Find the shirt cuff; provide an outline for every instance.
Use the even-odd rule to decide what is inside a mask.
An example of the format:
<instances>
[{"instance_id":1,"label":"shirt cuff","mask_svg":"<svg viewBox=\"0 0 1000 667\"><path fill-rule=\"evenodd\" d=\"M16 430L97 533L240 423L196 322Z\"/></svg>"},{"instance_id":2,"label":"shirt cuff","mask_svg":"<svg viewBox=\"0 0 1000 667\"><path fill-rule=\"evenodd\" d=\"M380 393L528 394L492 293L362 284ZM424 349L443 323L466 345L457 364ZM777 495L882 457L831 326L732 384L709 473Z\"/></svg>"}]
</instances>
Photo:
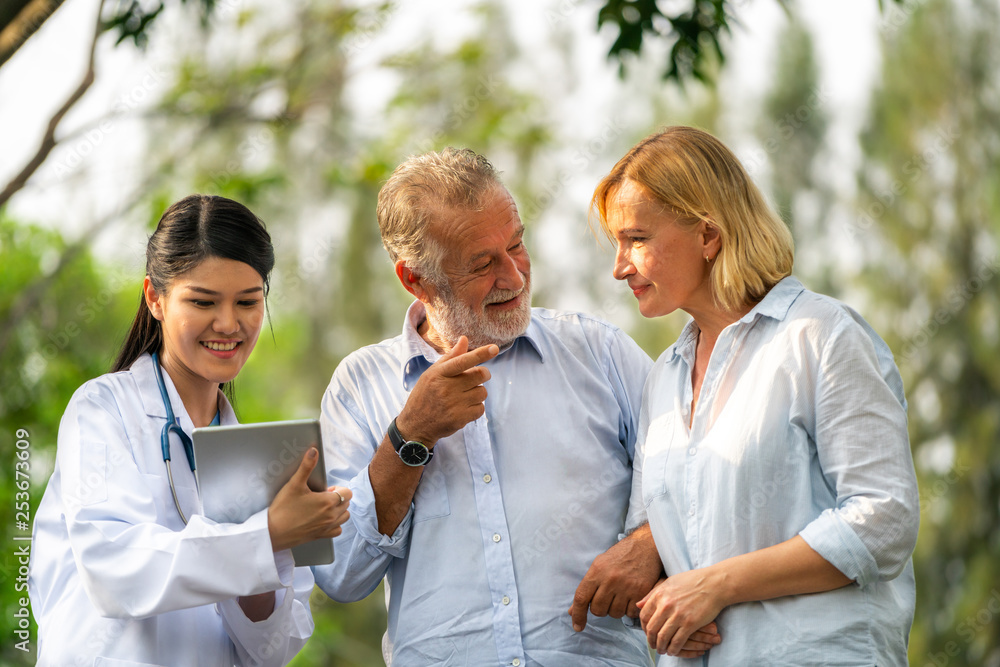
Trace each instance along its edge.
<instances>
[{"instance_id":1,"label":"shirt cuff","mask_svg":"<svg viewBox=\"0 0 1000 667\"><path fill-rule=\"evenodd\" d=\"M294 573L295 567L294 558L290 549L286 549L278 552L273 553L275 565L279 581L282 587L289 587L293 585L294 581ZM283 590L280 589L276 592L283 595Z\"/></svg>"},{"instance_id":2,"label":"shirt cuff","mask_svg":"<svg viewBox=\"0 0 1000 667\"><path fill-rule=\"evenodd\" d=\"M377 557L384 553L397 558L405 557L407 551L413 512L412 501L406 514L393 534L389 536L382 534L378 529L378 523L375 507L375 500L367 466L365 466L349 485L352 491L351 510L351 519L359 535L366 543L366 550L370 556Z\"/></svg>"},{"instance_id":3,"label":"shirt cuff","mask_svg":"<svg viewBox=\"0 0 1000 667\"><path fill-rule=\"evenodd\" d=\"M860 586L865 586L879 580L878 566L874 558L858 535L842 517L833 509L827 509L801 531L800 535L812 549Z\"/></svg>"},{"instance_id":4,"label":"shirt cuff","mask_svg":"<svg viewBox=\"0 0 1000 667\"><path fill-rule=\"evenodd\" d=\"M272 547L268 526L268 511L264 509L253 515L243 523L243 528L252 539L251 544L253 551L250 555L256 564L262 587L264 591L279 589L290 584L293 576L292 571L294 564L290 551L275 553ZM288 568L281 554L286 554L287 558L292 564L292 568Z\"/></svg>"},{"instance_id":5,"label":"shirt cuff","mask_svg":"<svg viewBox=\"0 0 1000 667\"><path fill-rule=\"evenodd\" d=\"M630 508L627 514L625 526L625 535L629 534L640 527L648 523L648 515L645 507L634 511Z\"/></svg>"}]
</instances>

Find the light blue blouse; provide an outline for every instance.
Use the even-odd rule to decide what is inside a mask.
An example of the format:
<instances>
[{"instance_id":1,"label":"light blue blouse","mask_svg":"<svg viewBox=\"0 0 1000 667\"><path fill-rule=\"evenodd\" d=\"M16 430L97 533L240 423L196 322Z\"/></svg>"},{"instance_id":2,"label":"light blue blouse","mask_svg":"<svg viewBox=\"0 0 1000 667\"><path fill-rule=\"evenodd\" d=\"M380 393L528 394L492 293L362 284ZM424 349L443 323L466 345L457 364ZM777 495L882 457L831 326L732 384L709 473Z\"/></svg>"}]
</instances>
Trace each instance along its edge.
<instances>
[{"instance_id":1,"label":"light blue blouse","mask_svg":"<svg viewBox=\"0 0 1000 667\"><path fill-rule=\"evenodd\" d=\"M721 333L710 358L690 430L691 375L699 330L692 320L654 365L644 391L633 483L631 524L638 524L645 509L667 574L697 569L798 536L856 583L832 592L733 605L717 619L723 641L699 661L662 656L659 665L858 665L903 666L916 597L911 560L919 523L918 491L908 439L902 382L888 347L859 314L838 301L806 290L792 276L779 282L753 310Z\"/></svg>"}]
</instances>

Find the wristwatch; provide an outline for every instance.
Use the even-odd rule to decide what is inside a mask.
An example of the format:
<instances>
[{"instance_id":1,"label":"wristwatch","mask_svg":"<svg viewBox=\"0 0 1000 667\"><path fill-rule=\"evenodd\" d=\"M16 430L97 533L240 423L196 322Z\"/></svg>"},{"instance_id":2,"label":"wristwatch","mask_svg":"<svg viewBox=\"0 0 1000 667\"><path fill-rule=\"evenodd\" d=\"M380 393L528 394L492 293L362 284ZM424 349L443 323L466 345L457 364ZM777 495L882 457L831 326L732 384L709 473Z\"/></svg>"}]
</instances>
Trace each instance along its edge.
<instances>
[{"instance_id":1,"label":"wristwatch","mask_svg":"<svg viewBox=\"0 0 1000 667\"><path fill-rule=\"evenodd\" d=\"M394 418L388 428L388 434L389 440L403 463L412 467L426 466L433 457L434 452L421 442L404 440L396 425L396 419Z\"/></svg>"}]
</instances>

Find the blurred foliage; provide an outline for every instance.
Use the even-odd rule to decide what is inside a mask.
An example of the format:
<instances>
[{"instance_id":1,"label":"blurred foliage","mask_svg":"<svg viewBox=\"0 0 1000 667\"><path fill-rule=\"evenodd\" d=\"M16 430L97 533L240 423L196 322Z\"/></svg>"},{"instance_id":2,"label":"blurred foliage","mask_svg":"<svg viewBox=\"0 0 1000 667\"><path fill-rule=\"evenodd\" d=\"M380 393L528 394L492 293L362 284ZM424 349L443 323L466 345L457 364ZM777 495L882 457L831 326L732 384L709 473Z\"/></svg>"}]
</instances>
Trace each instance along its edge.
<instances>
[{"instance_id":1,"label":"blurred foliage","mask_svg":"<svg viewBox=\"0 0 1000 667\"><path fill-rule=\"evenodd\" d=\"M883 86L874 94L867 128L861 137L864 160L859 176L858 214L847 231L866 259L856 283L869 292L880 330L896 353L910 401L910 433L921 486L921 532L915 556L918 602L910 649L912 664L1000 665L1000 400L1000 365L997 354L1000 331L1000 243L1000 200L997 195L1000 172L1000 9L992 0L960 4L933 0L883 23Z\"/></svg>"},{"instance_id":2,"label":"blurred foliage","mask_svg":"<svg viewBox=\"0 0 1000 667\"><path fill-rule=\"evenodd\" d=\"M53 462L58 426L65 407L74 391L86 380L109 371L117 340L121 339L136 310L141 274L123 268L113 274L98 266L86 248L68 246L59 233L9 219L0 211L0 336L0 474L0 516L5 546L0 558L0 633L5 638L0 644L0 665L34 664L33 653L27 655L15 648L18 620L15 615L26 592L19 590L21 581L16 550L31 543L14 539L29 534L17 528L15 513L15 446L19 429L28 431L31 516L39 503ZM37 297L38 303L22 313L22 302ZM32 618L30 647L35 648L36 627Z\"/></svg>"},{"instance_id":3,"label":"blurred foliage","mask_svg":"<svg viewBox=\"0 0 1000 667\"><path fill-rule=\"evenodd\" d=\"M606 2L599 21L627 27L616 58L633 53L627 109L649 112L638 118L616 115L597 137L566 137L563 119L550 117L552 100L590 82L569 82L556 71L542 85L523 76L536 54L520 53L504 2L485 2L471 10L471 34L442 43L427 36L387 50L376 42L399 11L395 5L303 0L274 9L247 4L223 16L221 2L212 24L229 32L229 42L215 40L209 30L178 49L169 87L147 120L149 165L157 185L141 202L141 225L151 226L170 202L192 191L226 195L245 203L268 223L278 254L269 303L271 324L236 383L237 411L243 422L314 416L333 369L353 349L398 334L409 297L397 284L374 223L375 197L390 172L405 156L450 145L470 146L502 166L526 223L535 258L535 304L550 305L566 290L589 300L596 315L628 324L631 335L654 357L672 343L687 317L682 314L650 321L640 317L626 291L610 290L596 275L608 272L611 258L586 237L584 217L574 210L562 222L580 227L571 249L578 270L554 270L540 260L547 215L573 181L595 164L610 164L657 125L687 123L726 136L721 95L711 87L688 86L684 96L637 78L643 38L690 34L674 53L676 76L716 81L725 56L717 41L728 28L733 2L694 2L686 31L675 31L652 0ZM797 271L812 288L841 297L863 295L868 303L856 304L895 350L910 399L910 432L922 488L922 533L917 547L918 607L910 645L913 664L1000 664L998 562L1000 555L1000 455L995 453L1000 415L1000 368L996 360L1000 315L996 285L1000 166L1000 21L995 3L976 0L966 10L932 0L922 3L887 3L881 24L885 68L863 137L857 201L847 201L830 186L829 131L832 116L809 35L793 16L783 36L773 81L753 128L762 150L746 160L753 175L767 189L797 237ZM28 428L32 451L32 507L38 505L52 461L59 418L71 394L84 381L106 371L136 307L142 269L137 256L127 268L94 259L85 240L72 241L0 213L0 457L12 461L15 429ZM317 632L293 665L380 665L385 608L381 591L361 602L342 606L316 590L312 599ZM9 548L0 559L0 634L13 636L16 563ZM385 97L359 107L371 91L356 88L360 75L373 75ZM862 259L857 275L846 273L839 252L844 246ZM10 502L0 510L6 544L16 532ZM0 664L31 664L5 640ZM0 471L1 497L13 498L13 465ZM187 2L196 23L212 2ZM715 21L715 37L689 37ZM847 228L833 224L844 210L853 211ZM554 45L567 60L573 44Z\"/></svg>"},{"instance_id":4,"label":"blurred foliage","mask_svg":"<svg viewBox=\"0 0 1000 667\"><path fill-rule=\"evenodd\" d=\"M644 44L650 41L664 41L671 45L662 77L682 85L691 78L706 83L714 81L712 62L715 58L724 63L727 44L726 38L739 23L737 9L746 4L746 0L692 0L682 3L667 2L663 0L606 0L598 12L597 29L609 23L617 30L617 35L609 50L608 58L619 62L619 73L624 77L627 62L641 55ZM775 0L787 11L794 7L792 0ZM879 11L886 11L886 0L878 0ZM903 5L903 0L891 0L890 5Z\"/></svg>"},{"instance_id":5,"label":"blurred foliage","mask_svg":"<svg viewBox=\"0 0 1000 667\"><path fill-rule=\"evenodd\" d=\"M733 20L732 3L727 0L693 0L689 10L664 13L656 0L609 0L599 11L597 22L598 30L606 23L616 26L618 34L609 51L609 58L619 60L619 72L624 75L626 53L635 56L641 53L644 40L653 37L673 41L663 78L683 82L688 76L704 82L710 81L707 64L713 54L722 62L725 58L723 47L724 37L731 32L730 24Z\"/></svg>"},{"instance_id":6,"label":"blurred foliage","mask_svg":"<svg viewBox=\"0 0 1000 667\"><path fill-rule=\"evenodd\" d=\"M106 16L103 20L103 30L116 34L116 45L129 40L138 48L146 48L154 23L166 7L163 1L152 3L139 0L114 0L110 5L110 11L105 12ZM203 27L207 26L218 0L191 0L193 4L198 5ZM190 0L179 0L183 5Z\"/></svg>"},{"instance_id":7,"label":"blurred foliage","mask_svg":"<svg viewBox=\"0 0 1000 667\"><path fill-rule=\"evenodd\" d=\"M789 22L780 35L774 84L766 96L754 130L761 147L744 159L746 168L757 183L769 191L772 203L792 231L796 246L795 273L814 291L838 297L840 289L834 276L840 269L831 260L829 249L835 235L827 223L831 216L835 195L830 184L830 170L837 168L824 151L831 115L830 94L821 83L812 37L796 13L792 11Z\"/></svg>"}]
</instances>

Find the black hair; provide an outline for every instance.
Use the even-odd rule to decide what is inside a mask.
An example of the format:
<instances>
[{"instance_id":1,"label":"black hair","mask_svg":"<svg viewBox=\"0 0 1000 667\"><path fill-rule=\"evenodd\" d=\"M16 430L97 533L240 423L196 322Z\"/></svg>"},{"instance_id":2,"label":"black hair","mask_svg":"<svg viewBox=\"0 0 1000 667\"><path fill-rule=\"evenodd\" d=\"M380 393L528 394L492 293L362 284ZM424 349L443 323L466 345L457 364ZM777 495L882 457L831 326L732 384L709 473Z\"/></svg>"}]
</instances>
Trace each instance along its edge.
<instances>
[{"instance_id":1,"label":"black hair","mask_svg":"<svg viewBox=\"0 0 1000 667\"><path fill-rule=\"evenodd\" d=\"M243 262L255 269L263 279L265 300L269 289L269 276L275 262L272 243L262 221L244 205L224 197L195 194L184 198L170 206L163 214L147 243L146 256L146 274L157 293L166 294L177 277L193 269L207 258L215 257ZM145 301L144 294L140 294L138 311L112 367L112 372L127 370L142 354L160 351L163 344L161 323L153 317ZM231 387L223 386L224 390L231 399Z\"/></svg>"}]
</instances>

